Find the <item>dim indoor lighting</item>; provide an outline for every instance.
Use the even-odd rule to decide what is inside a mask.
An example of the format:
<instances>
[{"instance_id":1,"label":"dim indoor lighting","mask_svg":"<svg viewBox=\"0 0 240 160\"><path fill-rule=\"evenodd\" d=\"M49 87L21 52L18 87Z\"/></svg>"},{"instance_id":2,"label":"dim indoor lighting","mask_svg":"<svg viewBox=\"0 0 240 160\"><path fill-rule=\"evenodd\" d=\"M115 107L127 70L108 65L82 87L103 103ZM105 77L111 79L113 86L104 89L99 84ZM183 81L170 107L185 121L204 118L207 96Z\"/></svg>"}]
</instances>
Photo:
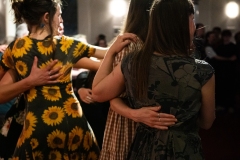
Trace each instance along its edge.
<instances>
[{"instance_id":1,"label":"dim indoor lighting","mask_svg":"<svg viewBox=\"0 0 240 160\"><path fill-rule=\"evenodd\" d=\"M126 12L127 5L125 1L123 0L112 0L110 3L110 13L114 16L119 17L123 16Z\"/></svg>"},{"instance_id":2,"label":"dim indoor lighting","mask_svg":"<svg viewBox=\"0 0 240 160\"><path fill-rule=\"evenodd\" d=\"M230 2L226 5L225 12L228 17L232 19L236 18L238 16L239 12L239 5L235 2L231 1L233 2Z\"/></svg>"}]
</instances>

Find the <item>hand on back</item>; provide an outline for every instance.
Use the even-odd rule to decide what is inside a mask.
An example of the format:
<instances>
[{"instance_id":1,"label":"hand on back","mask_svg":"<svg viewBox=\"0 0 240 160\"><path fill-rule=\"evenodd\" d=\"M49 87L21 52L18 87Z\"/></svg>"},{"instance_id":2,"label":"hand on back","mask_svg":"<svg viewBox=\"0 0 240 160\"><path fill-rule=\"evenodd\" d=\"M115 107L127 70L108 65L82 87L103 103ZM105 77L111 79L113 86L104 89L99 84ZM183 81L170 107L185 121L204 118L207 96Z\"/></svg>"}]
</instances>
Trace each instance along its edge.
<instances>
[{"instance_id":1,"label":"hand on back","mask_svg":"<svg viewBox=\"0 0 240 160\"><path fill-rule=\"evenodd\" d=\"M136 37L137 38L135 34L129 33L124 33L124 34L117 36L116 40L113 43L109 49L109 53L113 53L114 55L122 51L123 49L124 48L133 41L136 41Z\"/></svg>"},{"instance_id":2,"label":"hand on back","mask_svg":"<svg viewBox=\"0 0 240 160\"><path fill-rule=\"evenodd\" d=\"M38 86L47 84L51 84L58 83L58 77L62 76L61 75L59 72L61 68L62 67L53 67L57 64L57 60L52 61L46 68L42 69L38 68L37 64L38 60L38 58L36 57L34 57L34 60L30 75L26 78L28 78L30 83L34 86Z\"/></svg>"},{"instance_id":3,"label":"hand on back","mask_svg":"<svg viewBox=\"0 0 240 160\"><path fill-rule=\"evenodd\" d=\"M139 109L136 110L134 116L135 114L135 119L134 121L143 123L153 128L155 128L159 129L164 130L168 129L168 127L174 125L177 121L177 120L174 115L163 113L161 113L159 112L161 108L160 106L156 106L152 107L143 107Z\"/></svg>"}]
</instances>

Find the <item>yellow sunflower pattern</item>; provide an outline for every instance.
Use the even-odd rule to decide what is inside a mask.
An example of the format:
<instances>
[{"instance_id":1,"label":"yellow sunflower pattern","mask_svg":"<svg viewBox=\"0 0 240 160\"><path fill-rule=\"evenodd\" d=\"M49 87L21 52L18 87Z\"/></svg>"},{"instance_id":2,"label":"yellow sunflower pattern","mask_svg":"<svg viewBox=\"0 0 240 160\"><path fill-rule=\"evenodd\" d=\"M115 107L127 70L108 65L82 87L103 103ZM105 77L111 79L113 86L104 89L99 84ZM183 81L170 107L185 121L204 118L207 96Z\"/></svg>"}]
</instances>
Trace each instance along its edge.
<instances>
[{"instance_id":1,"label":"yellow sunflower pattern","mask_svg":"<svg viewBox=\"0 0 240 160\"><path fill-rule=\"evenodd\" d=\"M69 135L68 148L69 150L73 151L77 149L80 145L82 141L83 137L83 129L76 126L74 129L73 128Z\"/></svg>"},{"instance_id":2,"label":"yellow sunflower pattern","mask_svg":"<svg viewBox=\"0 0 240 160\"><path fill-rule=\"evenodd\" d=\"M73 91L72 84L73 83L69 83L66 87L65 92L66 90L66 93L70 95L74 93Z\"/></svg>"},{"instance_id":3,"label":"yellow sunflower pattern","mask_svg":"<svg viewBox=\"0 0 240 160\"><path fill-rule=\"evenodd\" d=\"M61 123L64 117L64 112L62 108L61 107L53 106L51 107L50 107L46 110L44 110L44 112L42 116L43 122L47 124L48 125L49 125L53 126Z\"/></svg>"},{"instance_id":4,"label":"yellow sunflower pattern","mask_svg":"<svg viewBox=\"0 0 240 160\"><path fill-rule=\"evenodd\" d=\"M87 46L81 42L79 42L75 48L73 54L74 58L75 57L81 56L84 52L85 50L86 52ZM91 55L95 52L95 48L87 48L89 49L88 56L93 56Z\"/></svg>"},{"instance_id":5,"label":"yellow sunflower pattern","mask_svg":"<svg viewBox=\"0 0 240 160\"><path fill-rule=\"evenodd\" d=\"M23 131L20 135L18 140L17 143L16 147L18 148L21 147L25 140L25 136Z\"/></svg>"},{"instance_id":6,"label":"yellow sunflower pattern","mask_svg":"<svg viewBox=\"0 0 240 160\"><path fill-rule=\"evenodd\" d=\"M81 55L87 48L88 47L81 42L79 42L74 50L73 55L75 57L77 57Z\"/></svg>"},{"instance_id":7,"label":"yellow sunflower pattern","mask_svg":"<svg viewBox=\"0 0 240 160\"><path fill-rule=\"evenodd\" d=\"M24 124L23 133L24 131L25 138L29 138L32 134L35 129L37 121L37 119L35 115L33 114L35 113L29 112L28 112L26 116L26 118Z\"/></svg>"},{"instance_id":8,"label":"yellow sunflower pattern","mask_svg":"<svg viewBox=\"0 0 240 160\"><path fill-rule=\"evenodd\" d=\"M73 153L70 155L70 159L73 160L79 160L80 158L79 153Z\"/></svg>"},{"instance_id":9,"label":"yellow sunflower pattern","mask_svg":"<svg viewBox=\"0 0 240 160\"><path fill-rule=\"evenodd\" d=\"M18 140L13 158L17 160L24 159L28 160L33 159L53 159L78 160L82 158L85 159L94 159L99 156L99 149L87 121L83 116L82 109L78 100L74 95L71 77L71 71L73 64L83 57L91 56L96 51L92 47L68 37L63 36L62 38L54 38L56 48L54 48L50 42L42 40L32 39L28 37L21 38L10 44L0 62L0 70L6 70L9 68L16 69L19 75L23 78L30 74L34 56L38 56L38 67L41 69L45 69L52 62L54 58L59 60L53 69L60 67L62 68L58 71L61 75L58 79L58 83L45 85L41 86L37 86L24 93L27 98L27 106L23 130ZM56 53L54 57L52 55L53 51ZM64 148L64 155L62 152Z\"/></svg>"},{"instance_id":10,"label":"yellow sunflower pattern","mask_svg":"<svg viewBox=\"0 0 240 160\"><path fill-rule=\"evenodd\" d=\"M68 37L64 36L66 37L62 37L60 42L61 46L61 48L60 48L62 52L65 52L63 53L68 54L68 49L70 48L74 41L72 38Z\"/></svg>"},{"instance_id":11,"label":"yellow sunflower pattern","mask_svg":"<svg viewBox=\"0 0 240 160\"><path fill-rule=\"evenodd\" d=\"M54 60L51 59L47 61L46 62L41 64L39 67L39 68L44 69ZM59 67L62 67L63 65L64 64L60 61L58 61L57 64L54 65L53 69L55 69ZM60 71L60 73L61 73L61 72Z\"/></svg>"},{"instance_id":12,"label":"yellow sunflower pattern","mask_svg":"<svg viewBox=\"0 0 240 160\"><path fill-rule=\"evenodd\" d=\"M19 58L17 57L22 57L28 53L28 50L29 52L31 48L33 43L31 39L30 40L27 36L16 40L15 44L13 48L12 52L14 56L14 57Z\"/></svg>"},{"instance_id":13,"label":"yellow sunflower pattern","mask_svg":"<svg viewBox=\"0 0 240 160\"><path fill-rule=\"evenodd\" d=\"M58 78L61 83L65 83L70 82L71 79L69 78L71 77L72 63L67 62L64 66L60 71L62 74L63 75Z\"/></svg>"},{"instance_id":14,"label":"yellow sunflower pattern","mask_svg":"<svg viewBox=\"0 0 240 160\"><path fill-rule=\"evenodd\" d=\"M25 76L28 70L26 63L25 63L22 61L17 61L16 64L16 68L18 72L20 75Z\"/></svg>"},{"instance_id":15,"label":"yellow sunflower pattern","mask_svg":"<svg viewBox=\"0 0 240 160\"><path fill-rule=\"evenodd\" d=\"M84 141L83 145L84 149L88 151L91 147L93 143L93 139L92 136L89 131L87 131L84 137Z\"/></svg>"},{"instance_id":16,"label":"yellow sunflower pattern","mask_svg":"<svg viewBox=\"0 0 240 160\"><path fill-rule=\"evenodd\" d=\"M98 158L97 154L93 151L91 151L90 153L89 151L88 158L86 159L91 160L97 160Z\"/></svg>"},{"instance_id":17,"label":"yellow sunflower pattern","mask_svg":"<svg viewBox=\"0 0 240 160\"><path fill-rule=\"evenodd\" d=\"M2 56L2 61L5 66L9 68L14 69L14 64L11 54L12 52L10 48L7 48ZM3 70L2 66L0 69Z\"/></svg>"},{"instance_id":18,"label":"yellow sunflower pattern","mask_svg":"<svg viewBox=\"0 0 240 160\"><path fill-rule=\"evenodd\" d=\"M37 96L37 90L35 88L31 88L33 89L30 89L28 94L27 95L28 102L32 102Z\"/></svg>"},{"instance_id":19,"label":"yellow sunflower pattern","mask_svg":"<svg viewBox=\"0 0 240 160\"><path fill-rule=\"evenodd\" d=\"M37 43L38 51L42 54L46 55L50 55L53 51L52 42L48 39L49 40L42 41Z\"/></svg>"},{"instance_id":20,"label":"yellow sunflower pattern","mask_svg":"<svg viewBox=\"0 0 240 160\"><path fill-rule=\"evenodd\" d=\"M43 160L44 158L44 156L42 152L40 151L35 151L34 153L33 151L33 156L35 160Z\"/></svg>"},{"instance_id":21,"label":"yellow sunflower pattern","mask_svg":"<svg viewBox=\"0 0 240 160\"><path fill-rule=\"evenodd\" d=\"M49 160L61 160L62 158L62 156L60 152L55 150L56 151L51 151L48 157L49 157Z\"/></svg>"},{"instance_id":22,"label":"yellow sunflower pattern","mask_svg":"<svg viewBox=\"0 0 240 160\"><path fill-rule=\"evenodd\" d=\"M65 112L69 115L67 116L72 116L74 118L78 117L82 117L82 109L79 104L77 100L74 98L69 98L68 100L64 102L64 104Z\"/></svg>"},{"instance_id":23,"label":"yellow sunflower pattern","mask_svg":"<svg viewBox=\"0 0 240 160\"><path fill-rule=\"evenodd\" d=\"M42 95L43 93L44 98L50 101L57 101L61 98L62 98L60 91L60 88L57 86L43 86L42 91Z\"/></svg>"},{"instance_id":24,"label":"yellow sunflower pattern","mask_svg":"<svg viewBox=\"0 0 240 160\"><path fill-rule=\"evenodd\" d=\"M64 148L65 138L66 140L66 134L63 132L57 129L57 130L54 131L48 135L47 140L48 146L52 148L52 149L59 148Z\"/></svg>"},{"instance_id":25,"label":"yellow sunflower pattern","mask_svg":"<svg viewBox=\"0 0 240 160\"><path fill-rule=\"evenodd\" d=\"M66 153L64 153L63 159L65 160L69 160L68 154Z\"/></svg>"},{"instance_id":26,"label":"yellow sunflower pattern","mask_svg":"<svg viewBox=\"0 0 240 160\"><path fill-rule=\"evenodd\" d=\"M36 149L34 148L38 147L39 143L37 139L36 138L32 138L30 142L32 149Z\"/></svg>"}]
</instances>

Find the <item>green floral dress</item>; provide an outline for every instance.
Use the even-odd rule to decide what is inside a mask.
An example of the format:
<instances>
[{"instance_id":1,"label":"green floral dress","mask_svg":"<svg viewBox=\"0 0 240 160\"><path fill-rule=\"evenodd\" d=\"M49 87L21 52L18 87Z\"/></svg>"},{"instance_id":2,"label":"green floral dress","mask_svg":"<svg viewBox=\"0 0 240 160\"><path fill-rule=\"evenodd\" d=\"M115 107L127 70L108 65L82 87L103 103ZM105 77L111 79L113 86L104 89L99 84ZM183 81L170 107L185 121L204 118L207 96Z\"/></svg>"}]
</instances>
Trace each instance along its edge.
<instances>
[{"instance_id":1,"label":"green floral dress","mask_svg":"<svg viewBox=\"0 0 240 160\"><path fill-rule=\"evenodd\" d=\"M63 75L58 78L59 83L50 85L38 86L31 89L24 93L27 100L26 115L22 132L18 140L13 157L14 160L18 159L23 160L27 159L34 160L36 159L41 160L58 160L62 159L69 160L77 160L82 159L97 160L100 152L94 134L83 113L80 104L74 94L71 77L71 71L73 64L83 57L90 57L95 51L95 49L75 39L65 36L59 37L55 37L53 41L48 37L43 40L32 39L26 36L11 43L4 54L0 63L0 69L6 70L10 68L15 69L22 79L30 74L35 55L38 59L38 68L44 68L54 59L58 59L58 64L54 67L63 66L60 71Z\"/></svg>"},{"instance_id":2,"label":"green floral dress","mask_svg":"<svg viewBox=\"0 0 240 160\"><path fill-rule=\"evenodd\" d=\"M143 124L139 123L137 127L136 132L128 157L129 160L200 160L204 159L201 142L198 132L199 128L197 122L201 106L201 87L211 78L214 73L213 68L206 62L189 57L171 56L165 57L154 55L152 56L148 82L148 97L145 99L139 99L134 96L135 88L134 90L135 77L132 77L131 70L131 55L128 55L122 62L121 68L126 80L126 92L129 98L129 102L132 108L140 108L144 106L161 105L161 112L168 113L175 115L178 120L178 122L167 130L160 130L149 127Z\"/></svg>"}]
</instances>

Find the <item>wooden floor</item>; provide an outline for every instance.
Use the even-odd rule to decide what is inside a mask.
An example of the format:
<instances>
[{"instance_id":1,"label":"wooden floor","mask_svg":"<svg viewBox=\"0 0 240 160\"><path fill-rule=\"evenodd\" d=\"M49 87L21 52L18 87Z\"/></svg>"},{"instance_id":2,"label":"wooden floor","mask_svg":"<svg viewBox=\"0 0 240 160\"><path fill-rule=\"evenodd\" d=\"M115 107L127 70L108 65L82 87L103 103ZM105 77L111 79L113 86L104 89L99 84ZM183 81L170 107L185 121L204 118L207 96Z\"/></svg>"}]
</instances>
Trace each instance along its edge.
<instances>
[{"instance_id":1,"label":"wooden floor","mask_svg":"<svg viewBox=\"0 0 240 160\"><path fill-rule=\"evenodd\" d=\"M240 160L240 112L238 111L233 112L235 113L225 113L217 114L216 120L215 121L211 129L207 130L200 130L200 135L202 139L203 147L206 160Z\"/></svg>"}]
</instances>

